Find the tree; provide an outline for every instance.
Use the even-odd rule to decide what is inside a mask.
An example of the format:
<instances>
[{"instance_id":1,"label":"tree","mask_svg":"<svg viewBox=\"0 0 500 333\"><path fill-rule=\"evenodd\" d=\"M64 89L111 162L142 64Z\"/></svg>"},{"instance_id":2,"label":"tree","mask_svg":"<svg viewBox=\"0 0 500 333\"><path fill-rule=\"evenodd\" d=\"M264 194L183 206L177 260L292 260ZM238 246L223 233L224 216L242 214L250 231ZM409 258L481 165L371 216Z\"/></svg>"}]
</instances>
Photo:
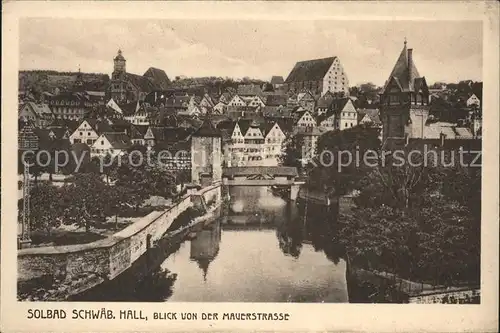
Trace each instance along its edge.
<instances>
[{"instance_id":1,"label":"tree","mask_svg":"<svg viewBox=\"0 0 500 333\"><path fill-rule=\"evenodd\" d=\"M314 163L318 166L311 173L311 182L324 185L329 188L335 189L336 193L343 195L359 187L359 183L371 169L370 165L365 163L363 156L369 151L375 153L379 152L381 144L379 137L379 129L363 124L341 131L335 131L327 132L319 138L317 146L317 158Z\"/></svg>"},{"instance_id":2,"label":"tree","mask_svg":"<svg viewBox=\"0 0 500 333\"><path fill-rule=\"evenodd\" d=\"M30 194L30 214L31 228L37 230L45 230L46 234L50 237L52 229L58 227L61 223L63 215L63 208L60 203L62 196L61 190L55 186L45 182L44 181L31 189Z\"/></svg>"},{"instance_id":3,"label":"tree","mask_svg":"<svg viewBox=\"0 0 500 333\"><path fill-rule=\"evenodd\" d=\"M107 198L106 213L111 216L114 215L115 217L115 229L118 229L118 215L121 209L125 208L125 207L129 206L129 189L123 186L114 186L109 189Z\"/></svg>"},{"instance_id":4,"label":"tree","mask_svg":"<svg viewBox=\"0 0 500 333\"><path fill-rule=\"evenodd\" d=\"M79 174L75 176L73 183L64 185L61 189L63 193L62 202L64 208L65 224L75 224L85 227L86 232L89 232L93 222L98 219L102 219L105 215L107 201L109 197L110 187L106 185L98 175L94 174Z\"/></svg>"},{"instance_id":5,"label":"tree","mask_svg":"<svg viewBox=\"0 0 500 333\"><path fill-rule=\"evenodd\" d=\"M303 155L302 155L304 144L304 140L302 136L298 135L294 135L287 138L283 143L282 148L282 152L279 158L280 163L284 166L288 166L300 168L302 167L302 161Z\"/></svg>"},{"instance_id":6,"label":"tree","mask_svg":"<svg viewBox=\"0 0 500 333\"><path fill-rule=\"evenodd\" d=\"M280 248L285 255L289 255L295 258L299 257L301 252L302 246L303 235L302 234L302 227L299 219L294 219L292 220L288 220L284 222L278 227L276 231L279 244Z\"/></svg>"},{"instance_id":7,"label":"tree","mask_svg":"<svg viewBox=\"0 0 500 333\"><path fill-rule=\"evenodd\" d=\"M128 190L129 203L137 210L144 200L149 197L153 185L148 177L148 171L146 167L147 162L143 160L141 164L140 157L135 154L131 156L127 155L120 156L122 162L117 162L116 179L115 186L122 186Z\"/></svg>"},{"instance_id":8,"label":"tree","mask_svg":"<svg viewBox=\"0 0 500 333\"><path fill-rule=\"evenodd\" d=\"M360 183L359 189L360 194L356 201L358 208L340 218L339 241L345 245L353 263L372 269L391 271L404 278L414 279L433 283L450 285L458 281L471 281L476 283L479 279L480 247L480 228L481 169L461 165L458 160L446 167L440 163L435 164L429 162L425 165L422 158L419 165L412 165L407 162L396 167L389 158L386 165L373 168Z\"/></svg>"}]
</instances>

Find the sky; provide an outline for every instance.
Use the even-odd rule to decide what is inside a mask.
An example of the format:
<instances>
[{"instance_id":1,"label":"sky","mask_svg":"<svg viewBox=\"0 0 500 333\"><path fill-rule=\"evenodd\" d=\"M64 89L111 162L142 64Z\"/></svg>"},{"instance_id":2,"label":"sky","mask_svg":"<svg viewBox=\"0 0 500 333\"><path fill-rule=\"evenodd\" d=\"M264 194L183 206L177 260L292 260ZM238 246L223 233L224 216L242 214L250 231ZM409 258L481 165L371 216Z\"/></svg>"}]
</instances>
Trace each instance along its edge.
<instances>
[{"instance_id":1,"label":"sky","mask_svg":"<svg viewBox=\"0 0 500 333\"><path fill-rule=\"evenodd\" d=\"M297 61L337 56L345 69L351 86L369 81L381 86L388 77L403 47L404 38L408 41L407 48L413 48L413 58L419 73L426 78L429 84L437 81L454 82L467 79L482 81L482 23L478 21L338 21L204 20L121 20L24 18L20 20L19 38L20 46L20 70L47 69L69 71L95 72L111 74L117 50L121 49L127 61L127 72L142 74L150 67L162 68L171 79L181 75L190 77L217 76L237 78L247 77L268 80L274 75L287 76Z\"/></svg>"}]
</instances>

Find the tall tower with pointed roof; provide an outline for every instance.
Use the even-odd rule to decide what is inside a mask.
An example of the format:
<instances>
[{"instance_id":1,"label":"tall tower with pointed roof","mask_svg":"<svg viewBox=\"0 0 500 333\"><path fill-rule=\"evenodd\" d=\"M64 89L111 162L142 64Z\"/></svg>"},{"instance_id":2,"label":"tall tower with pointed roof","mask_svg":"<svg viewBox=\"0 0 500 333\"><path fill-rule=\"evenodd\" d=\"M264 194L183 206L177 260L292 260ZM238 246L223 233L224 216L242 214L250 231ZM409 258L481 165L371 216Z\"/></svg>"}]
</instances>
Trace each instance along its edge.
<instances>
[{"instance_id":1,"label":"tall tower with pointed roof","mask_svg":"<svg viewBox=\"0 0 500 333\"><path fill-rule=\"evenodd\" d=\"M413 50L407 48L407 41L405 39L403 48L390 75L383 88L380 98L381 105L380 109L383 125L383 136L385 142L388 139L424 138L424 129L429 113L429 92L425 77L421 76L418 71L413 60Z\"/></svg>"},{"instance_id":2,"label":"tall tower with pointed roof","mask_svg":"<svg viewBox=\"0 0 500 333\"><path fill-rule=\"evenodd\" d=\"M114 59L114 69L112 75L113 79L123 79L124 75L126 72L126 60L122 54L121 48L120 50L119 48L117 55Z\"/></svg>"}]
</instances>

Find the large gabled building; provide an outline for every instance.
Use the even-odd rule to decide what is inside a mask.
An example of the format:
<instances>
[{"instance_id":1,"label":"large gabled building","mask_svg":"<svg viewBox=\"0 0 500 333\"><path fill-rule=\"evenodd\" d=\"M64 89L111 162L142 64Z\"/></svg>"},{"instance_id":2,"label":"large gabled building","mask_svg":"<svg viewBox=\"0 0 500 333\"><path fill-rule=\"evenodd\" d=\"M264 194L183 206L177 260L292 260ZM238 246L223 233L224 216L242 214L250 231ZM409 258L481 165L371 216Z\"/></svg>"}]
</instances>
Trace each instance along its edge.
<instances>
[{"instance_id":1,"label":"large gabled building","mask_svg":"<svg viewBox=\"0 0 500 333\"><path fill-rule=\"evenodd\" d=\"M163 70L152 67L147 70L142 76L126 72L126 60L123 55L121 50L119 50L117 55L114 59L114 67L109 87L110 96L116 103L126 103L139 100L144 100L147 95L152 92L165 90L170 86L170 81L167 75Z\"/></svg>"},{"instance_id":2,"label":"large gabled building","mask_svg":"<svg viewBox=\"0 0 500 333\"><path fill-rule=\"evenodd\" d=\"M333 93L344 93L346 96L349 92L349 80L338 57L333 57L297 62L285 81L286 89L298 92L304 89L311 91L315 95L323 95L329 91Z\"/></svg>"}]
</instances>

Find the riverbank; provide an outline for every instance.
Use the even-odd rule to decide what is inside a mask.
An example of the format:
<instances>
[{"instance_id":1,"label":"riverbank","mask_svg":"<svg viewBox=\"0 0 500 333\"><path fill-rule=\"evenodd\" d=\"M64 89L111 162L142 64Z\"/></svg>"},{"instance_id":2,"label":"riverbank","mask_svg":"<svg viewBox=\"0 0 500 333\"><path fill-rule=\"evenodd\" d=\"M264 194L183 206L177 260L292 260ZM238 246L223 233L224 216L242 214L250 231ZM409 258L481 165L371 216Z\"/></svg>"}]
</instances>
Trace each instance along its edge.
<instances>
[{"instance_id":1,"label":"riverbank","mask_svg":"<svg viewBox=\"0 0 500 333\"><path fill-rule=\"evenodd\" d=\"M65 300L70 301L93 301L101 299L102 295L106 295L106 301L162 301L171 294L171 289L177 277L175 273L165 270L160 267L165 258L178 251L181 245L189 236L193 232L207 224L211 223L219 216L220 210L220 206L214 206L204 215L194 219L189 223L178 229L168 232L160 239L154 243L153 247L141 256L129 269L114 280L107 281L91 289L72 295ZM131 289L130 286L136 286Z\"/></svg>"},{"instance_id":2,"label":"riverbank","mask_svg":"<svg viewBox=\"0 0 500 333\"><path fill-rule=\"evenodd\" d=\"M393 274L385 272L371 271L361 268L351 267L347 274L349 290L349 299L350 303L408 303L429 304L434 303L457 304L480 304L480 286L475 283L452 286L436 286L425 283L412 281L400 278Z\"/></svg>"},{"instance_id":3,"label":"riverbank","mask_svg":"<svg viewBox=\"0 0 500 333\"><path fill-rule=\"evenodd\" d=\"M133 224L109 237L92 243L76 245L33 248L18 250L18 300L64 300L73 295L81 293L105 282L117 278L135 264L145 253L153 248L161 239L168 239L180 231L176 230L168 233L169 228L179 216L183 212L194 205L193 201L203 197L205 202L215 202L217 207L220 202L220 183L187 194L180 199L171 207L162 212L154 212ZM213 208L203 216L196 218L181 231L207 219L213 218Z\"/></svg>"}]
</instances>

